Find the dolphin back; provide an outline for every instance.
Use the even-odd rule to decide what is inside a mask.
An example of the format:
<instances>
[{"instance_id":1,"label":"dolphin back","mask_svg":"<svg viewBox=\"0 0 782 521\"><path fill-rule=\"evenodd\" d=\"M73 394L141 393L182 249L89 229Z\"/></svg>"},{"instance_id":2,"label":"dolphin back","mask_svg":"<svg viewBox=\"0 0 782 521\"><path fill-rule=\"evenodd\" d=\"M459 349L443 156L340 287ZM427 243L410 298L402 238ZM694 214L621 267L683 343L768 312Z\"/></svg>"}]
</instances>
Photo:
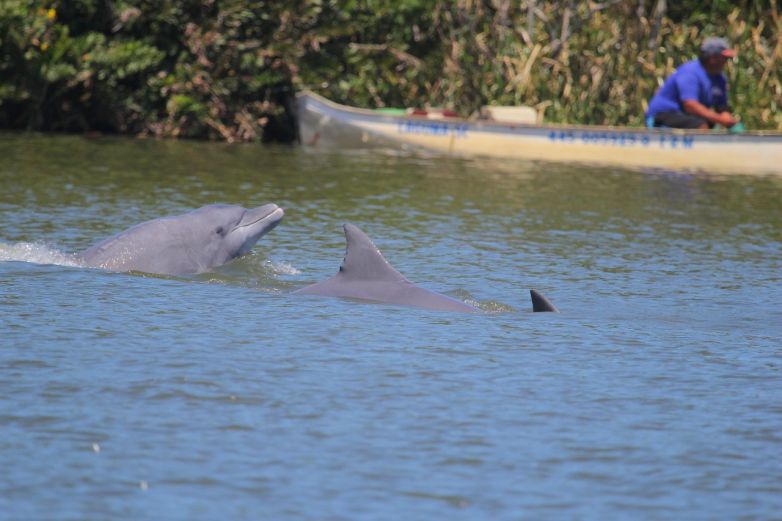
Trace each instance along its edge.
<instances>
[{"instance_id":1,"label":"dolphin back","mask_svg":"<svg viewBox=\"0 0 782 521\"><path fill-rule=\"evenodd\" d=\"M349 298L442 311L450 311L473 312L477 310L461 301L419 287L408 280L389 263L367 235L357 227L351 224L345 224L346 250L345 256L337 274L327 280L299 289L294 293L312 294L324 296Z\"/></svg>"},{"instance_id":2,"label":"dolphin back","mask_svg":"<svg viewBox=\"0 0 782 521\"><path fill-rule=\"evenodd\" d=\"M159 218L136 225L107 238L78 254L78 256L85 266L113 271L137 271L168 275L174 275L199 272L199 265L188 252L175 228L171 226L171 218Z\"/></svg>"}]
</instances>

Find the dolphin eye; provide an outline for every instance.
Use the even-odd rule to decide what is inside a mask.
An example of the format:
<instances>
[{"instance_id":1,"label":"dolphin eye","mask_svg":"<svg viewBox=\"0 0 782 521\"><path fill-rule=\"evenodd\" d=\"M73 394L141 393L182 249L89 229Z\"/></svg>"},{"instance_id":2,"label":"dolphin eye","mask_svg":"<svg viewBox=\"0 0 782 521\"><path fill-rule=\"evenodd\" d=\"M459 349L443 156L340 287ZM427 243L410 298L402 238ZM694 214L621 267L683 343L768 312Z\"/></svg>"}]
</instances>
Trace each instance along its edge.
<instances>
[{"instance_id":1,"label":"dolphin eye","mask_svg":"<svg viewBox=\"0 0 782 521\"><path fill-rule=\"evenodd\" d=\"M223 227L218 227L215 231L217 234L222 235L224 231Z\"/></svg>"}]
</instances>

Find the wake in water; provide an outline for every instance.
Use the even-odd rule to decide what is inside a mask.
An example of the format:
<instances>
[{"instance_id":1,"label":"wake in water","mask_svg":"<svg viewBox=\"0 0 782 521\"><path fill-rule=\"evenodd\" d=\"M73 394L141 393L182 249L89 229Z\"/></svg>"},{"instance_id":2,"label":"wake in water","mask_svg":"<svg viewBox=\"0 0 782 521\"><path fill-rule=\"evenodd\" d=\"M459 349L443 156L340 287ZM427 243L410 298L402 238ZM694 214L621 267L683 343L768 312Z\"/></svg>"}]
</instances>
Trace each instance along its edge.
<instances>
[{"instance_id":1,"label":"wake in water","mask_svg":"<svg viewBox=\"0 0 782 521\"><path fill-rule=\"evenodd\" d=\"M280 289L280 284L285 285L285 281L280 281L280 277L301 274L295 266L285 262L275 261L267 258L262 254L253 252L228 263L213 271L192 276L193 279L216 284L225 284L271 290L276 291Z\"/></svg>"},{"instance_id":2,"label":"wake in water","mask_svg":"<svg viewBox=\"0 0 782 521\"><path fill-rule=\"evenodd\" d=\"M277 291L288 291L296 287L297 283L284 284L281 289L279 277L300 275L301 271L289 263L269 259L256 253L251 253L223 266L218 270L188 277L209 283L237 285L247 287L265 288ZM45 244L22 242L12 244L0 242L0 262L26 262L43 265L55 265L82 268L87 267L79 262L76 254L62 252ZM454 296L487 313L503 313L515 311L513 307L494 301L480 302L468 294Z\"/></svg>"},{"instance_id":3,"label":"wake in water","mask_svg":"<svg viewBox=\"0 0 782 521\"><path fill-rule=\"evenodd\" d=\"M57 265L75 267L84 267L78 261L75 254L69 253L65 253L41 243L34 243L22 242L11 244L0 242L0 262L7 261L11 261L28 262L38 264Z\"/></svg>"},{"instance_id":4,"label":"wake in water","mask_svg":"<svg viewBox=\"0 0 782 521\"><path fill-rule=\"evenodd\" d=\"M297 275L301 273L301 271L289 263L269 260L266 260L265 263L271 273L275 275Z\"/></svg>"}]
</instances>

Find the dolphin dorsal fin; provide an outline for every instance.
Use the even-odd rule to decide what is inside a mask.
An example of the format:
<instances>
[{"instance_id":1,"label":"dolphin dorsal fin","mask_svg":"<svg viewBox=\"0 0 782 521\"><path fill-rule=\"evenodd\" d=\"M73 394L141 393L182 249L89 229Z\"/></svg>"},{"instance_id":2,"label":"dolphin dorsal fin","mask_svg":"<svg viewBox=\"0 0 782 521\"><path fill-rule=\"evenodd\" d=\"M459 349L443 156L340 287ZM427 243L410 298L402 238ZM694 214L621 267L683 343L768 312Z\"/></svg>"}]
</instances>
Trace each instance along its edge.
<instances>
[{"instance_id":1,"label":"dolphin dorsal fin","mask_svg":"<svg viewBox=\"0 0 782 521\"><path fill-rule=\"evenodd\" d=\"M340 275L350 279L361 280L408 281L405 277L391 266L371 240L364 232L354 225L346 223L344 229L346 240L346 253L339 270Z\"/></svg>"}]
</instances>

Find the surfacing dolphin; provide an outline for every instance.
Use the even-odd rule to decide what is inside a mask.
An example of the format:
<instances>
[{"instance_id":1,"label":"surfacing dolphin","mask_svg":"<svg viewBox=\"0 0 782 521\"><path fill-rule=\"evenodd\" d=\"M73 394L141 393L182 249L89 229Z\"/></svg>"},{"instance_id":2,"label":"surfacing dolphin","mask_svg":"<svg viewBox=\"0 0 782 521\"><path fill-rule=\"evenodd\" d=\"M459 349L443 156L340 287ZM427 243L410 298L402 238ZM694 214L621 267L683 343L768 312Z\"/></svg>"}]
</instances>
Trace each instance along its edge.
<instances>
[{"instance_id":1,"label":"surfacing dolphin","mask_svg":"<svg viewBox=\"0 0 782 521\"><path fill-rule=\"evenodd\" d=\"M134 271L165 275L177 275L196 274L210 270L249 252L257 241L281 221L284 211L275 204L268 204L248 210L240 206L216 204L206 206L181 215L158 218L137 225L104 240L77 255L77 260L85 266L123 272Z\"/></svg>"},{"instance_id":2,"label":"surfacing dolphin","mask_svg":"<svg viewBox=\"0 0 782 521\"><path fill-rule=\"evenodd\" d=\"M477 312L481 310L459 300L416 286L390 265L369 237L355 225L345 223L344 230L347 244L345 256L337 274L330 278L295 291L295 293L358 299L377 302L442 311ZM558 311L546 299L535 290L531 290L533 299L533 311ZM535 305L536 295L543 299L546 304Z\"/></svg>"}]
</instances>

